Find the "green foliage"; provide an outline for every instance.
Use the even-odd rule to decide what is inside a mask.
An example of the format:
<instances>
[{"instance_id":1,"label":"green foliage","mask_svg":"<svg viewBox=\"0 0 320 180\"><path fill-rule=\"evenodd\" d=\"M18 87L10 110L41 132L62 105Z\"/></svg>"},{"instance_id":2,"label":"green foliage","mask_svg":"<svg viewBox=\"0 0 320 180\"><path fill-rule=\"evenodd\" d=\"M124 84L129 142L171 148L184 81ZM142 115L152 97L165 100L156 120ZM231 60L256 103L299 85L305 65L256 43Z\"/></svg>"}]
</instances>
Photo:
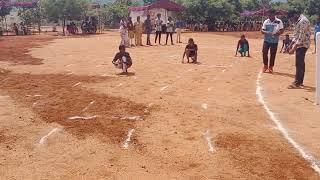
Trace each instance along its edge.
<instances>
[{"instance_id":1,"label":"green foliage","mask_svg":"<svg viewBox=\"0 0 320 180\"><path fill-rule=\"evenodd\" d=\"M42 6L45 14L48 19L52 21L63 20L79 20L84 16L87 11L89 7L88 2L85 0L45 0L42 2Z\"/></svg>"},{"instance_id":2,"label":"green foliage","mask_svg":"<svg viewBox=\"0 0 320 180\"><path fill-rule=\"evenodd\" d=\"M186 8L185 11L180 14L180 15L183 19L190 20L197 22L202 22L213 21L222 19L226 19L230 17L236 9L235 5L234 5L228 1L222 0L180 0L179 2L183 4Z\"/></svg>"},{"instance_id":3,"label":"green foliage","mask_svg":"<svg viewBox=\"0 0 320 180\"><path fill-rule=\"evenodd\" d=\"M10 14L10 13L12 9L13 8L7 7L0 7L0 16L2 20L6 15ZM10 2L10 0L1 0L4 2Z\"/></svg>"},{"instance_id":4,"label":"green foliage","mask_svg":"<svg viewBox=\"0 0 320 180\"><path fill-rule=\"evenodd\" d=\"M128 17L130 13L129 11L129 7L132 6L137 6L141 5L137 2L134 3L130 1L117 0L117 1L107 4L101 11L102 19L105 25L113 27L114 26L118 24L123 17Z\"/></svg>"},{"instance_id":5,"label":"green foliage","mask_svg":"<svg viewBox=\"0 0 320 180\"><path fill-rule=\"evenodd\" d=\"M320 0L309 0L309 3L307 9L309 15L316 15L320 16Z\"/></svg>"}]
</instances>

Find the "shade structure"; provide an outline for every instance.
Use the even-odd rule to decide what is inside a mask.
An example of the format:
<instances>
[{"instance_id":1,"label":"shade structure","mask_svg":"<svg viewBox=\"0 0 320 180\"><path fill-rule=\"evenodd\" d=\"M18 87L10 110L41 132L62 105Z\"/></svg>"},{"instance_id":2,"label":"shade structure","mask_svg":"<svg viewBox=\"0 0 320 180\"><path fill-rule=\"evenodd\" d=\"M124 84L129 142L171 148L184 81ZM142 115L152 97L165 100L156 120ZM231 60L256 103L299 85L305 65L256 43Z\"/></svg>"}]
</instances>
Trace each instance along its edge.
<instances>
[{"instance_id":1,"label":"shade structure","mask_svg":"<svg viewBox=\"0 0 320 180\"><path fill-rule=\"evenodd\" d=\"M154 9L165 9L169 11L175 11L179 12L184 10L184 8L183 6L176 3L172 2L169 0L159 0L149 5L142 6L132 7L129 8L130 11L144 11Z\"/></svg>"},{"instance_id":2,"label":"shade structure","mask_svg":"<svg viewBox=\"0 0 320 180\"><path fill-rule=\"evenodd\" d=\"M35 1L26 1L22 2L12 1L6 2L8 1L2 1L0 0L0 8L8 8L12 7L23 8L33 8L37 7L38 1L34 0Z\"/></svg>"},{"instance_id":3,"label":"shade structure","mask_svg":"<svg viewBox=\"0 0 320 180\"><path fill-rule=\"evenodd\" d=\"M257 11L243 11L245 12L241 13L241 16L249 17L252 16L266 16L268 14L268 10L270 9L264 9L266 8L262 9L261 9ZM278 16L282 16L287 15L287 11L283 10L276 10L276 15Z\"/></svg>"}]
</instances>

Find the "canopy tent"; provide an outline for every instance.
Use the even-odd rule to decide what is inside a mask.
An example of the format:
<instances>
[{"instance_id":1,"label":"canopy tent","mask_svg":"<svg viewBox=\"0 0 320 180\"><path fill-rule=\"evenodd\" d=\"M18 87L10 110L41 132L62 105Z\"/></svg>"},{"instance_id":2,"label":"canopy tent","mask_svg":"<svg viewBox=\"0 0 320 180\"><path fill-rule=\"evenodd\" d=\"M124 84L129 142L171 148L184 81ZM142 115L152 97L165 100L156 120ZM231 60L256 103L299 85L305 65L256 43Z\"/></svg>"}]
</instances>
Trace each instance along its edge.
<instances>
[{"instance_id":1,"label":"canopy tent","mask_svg":"<svg viewBox=\"0 0 320 180\"><path fill-rule=\"evenodd\" d=\"M257 16L262 17L267 15L268 14L268 10L270 9L262 8L264 9L261 9L257 11L243 11L245 12L241 13L241 16L249 17L253 16ZM283 16L287 14L287 11L283 10L276 10L276 15L279 16Z\"/></svg>"},{"instance_id":2,"label":"canopy tent","mask_svg":"<svg viewBox=\"0 0 320 180\"><path fill-rule=\"evenodd\" d=\"M14 1L8 1L10 2L6 1L0 0L0 8L8 8L12 7L23 8L33 8L37 7L37 5L38 1L36 0L22 2Z\"/></svg>"},{"instance_id":3,"label":"canopy tent","mask_svg":"<svg viewBox=\"0 0 320 180\"><path fill-rule=\"evenodd\" d=\"M184 10L184 7L174 2L172 2L169 0L159 0L151 4L143 6L131 7L128 9L131 11L144 11L154 9L165 9L169 11L173 11L180 12Z\"/></svg>"}]
</instances>

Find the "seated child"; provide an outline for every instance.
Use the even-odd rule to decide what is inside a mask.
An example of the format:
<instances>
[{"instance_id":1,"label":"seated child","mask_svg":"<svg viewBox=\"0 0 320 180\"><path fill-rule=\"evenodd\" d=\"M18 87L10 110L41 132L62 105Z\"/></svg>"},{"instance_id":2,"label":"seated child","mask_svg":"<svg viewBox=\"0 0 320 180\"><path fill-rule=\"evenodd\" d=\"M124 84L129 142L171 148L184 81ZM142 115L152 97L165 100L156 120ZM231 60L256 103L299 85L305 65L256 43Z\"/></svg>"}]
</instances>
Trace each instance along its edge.
<instances>
[{"instance_id":1,"label":"seated child","mask_svg":"<svg viewBox=\"0 0 320 180\"><path fill-rule=\"evenodd\" d=\"M283 41L283 45L281 50L280 53L289 53L290 48L289 50L289 48L292 42L292 40L290 38L289 34L286 34L286 37Z\"/></svg>"},{"instance_id":2,"label":"seated child","mask_svg":"<svg viewBox=\"0 0 320 180\"><path fill-rule=\"evenodd\" d=\"M198 46L195 44L193 39L191 37L188 42L188 44L185 49L183 56L182 63L184 63L184 59L186 55L187 56L187 60L189 64L190 63L190 59L189 58L193 59L192 60L192 63L195 63L196 65L197 61L197 56Z\"/></svg>"},{"instance_id":3,"label":"seated child","mask_svg":"<svg viewBox=\"0 0 320 180\"><path fill-rule=\"evenodd\" d=\"M240 40L238 42L236 53L236 57L239 51L240 55L241 53L241 57L247 56L246 55L248 52L248 57L250 57L249 47L249 43L246 38L245 35L242 35Z\"/></svg>"},{"instance_id":4,"label":"seated child","mask_svg":"<svg viewBox=\"0 0 320 180\"><path fill-rule=\"evenodd\" d=\"M129 53L128 53L124 50L126 49L125 45L120 45L119 47L119 51L115 56L112 62L115 66L116 68L121 69L122 69L124 74L125 74L129 71L126 70L132 66L132 60Z\"/></svg>"}]
</instances>

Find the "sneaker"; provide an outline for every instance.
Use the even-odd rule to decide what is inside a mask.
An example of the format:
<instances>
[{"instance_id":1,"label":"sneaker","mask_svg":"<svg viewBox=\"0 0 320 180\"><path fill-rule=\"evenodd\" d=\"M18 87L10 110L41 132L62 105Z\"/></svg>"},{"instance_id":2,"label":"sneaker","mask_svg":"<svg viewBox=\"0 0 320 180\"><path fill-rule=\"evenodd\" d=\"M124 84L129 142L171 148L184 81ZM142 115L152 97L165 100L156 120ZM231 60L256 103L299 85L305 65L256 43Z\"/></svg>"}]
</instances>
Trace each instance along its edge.
<instances>
[{"instance_id":1,"label":"sneaker","mask_svg":"<svg viewBox=\"0 0 320 180\"><path fill-rule=\"evenodd\" d=\"M266 73L268 70L268 66L264 66L262 71L264 72L262 73Z\"/></svg>"},{"instance_id":2,"label":"sneaker","mask_svg":"<svg viewBox=\"0 0 320 180\"><path fill-rule=\"evenodd\" d=\"M269 68L269 72L272 73L274 72L273 67L270 66Z\"/></svg>"},{"instance_id":3,"label":"sneaker","mask_svg":"<svg viewBox=\"0 0 320 180\"><path fill-rule=\"evenodd\" d=\"M289 89L300 89L303 87L300 85L298 85L294 83L294 84L289 85L288 88Z\"/></svg>"}]
</instances>

